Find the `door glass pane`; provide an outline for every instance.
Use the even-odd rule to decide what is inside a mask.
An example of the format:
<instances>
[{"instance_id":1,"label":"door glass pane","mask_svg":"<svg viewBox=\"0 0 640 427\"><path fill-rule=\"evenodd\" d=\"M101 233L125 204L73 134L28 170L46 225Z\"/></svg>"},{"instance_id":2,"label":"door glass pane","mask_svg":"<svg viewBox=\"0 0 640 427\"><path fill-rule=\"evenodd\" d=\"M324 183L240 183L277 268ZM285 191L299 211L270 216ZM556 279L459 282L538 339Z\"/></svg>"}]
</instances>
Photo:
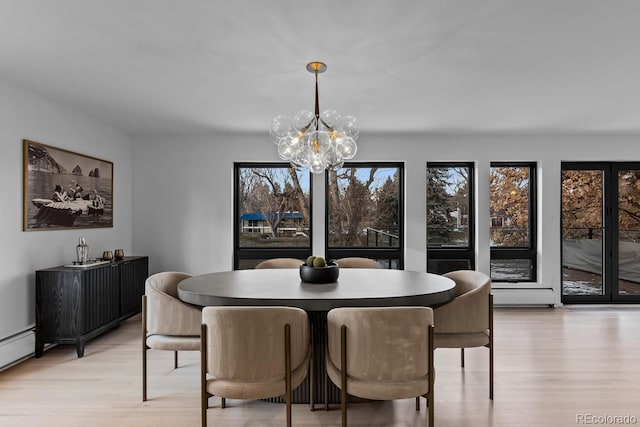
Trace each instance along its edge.
<instances>
[{"instance_id":1,"label":"door glass pane","mask_svg":"<svg viewBox=\"0 0 640 427\"><path fill-rule=\"evenodd\" d=\"M640 170L619 170L618 175L618 190L619 195L618 206L619 247L618 266L618 294L623 295L640 295Z\"/></svg>"},{"instance_id":2,"label":"door glass pane","mask_svg":"<svg viewBox=\"0 0 640 427\"><path fill-rule=\"evenodd\" d=\"M562 260L563 282L563 295L604 295L603 270L603 238L604 234L603 217L603 192L604 176L602 170L563 170L562 175Z\"/></svg>"},{"instance_id":3,"label":"door glass pane","mask_svg":"<svg viewBox=\"0 0 640 427\"><path fill-rule=\"evenodd\" d=\"M491 167L490 174L490 213L491 219L490 238L492 247L529 247L529 242L530 170L529 166L503 166L501 167Z\"/></svg>"},{"instance_id":4,"label":"door glass pane","mask_svg":"<svg viewBox=\"0 0 640 427\"><path fill-rule=\"evenodd\" d=\"M466 167L459 167L427 167L427 188L426 192L427 200L427 248L434 248L465 248L469 247L469 218L470 206L469 177L470 169Z\"/></svg>"},{"instance_id":5,"label":"door glass pane","mask_svg":"<svg viewBox=\"0 0 640 427\"><path fill-rule=\"evenodd\" d=\"M310 208L310 188L309 173L297 171L289 167L242 167L238 169L239 175L237 195L239 210L239 248L263 248L310 247Z\"/></svg>"},{"instance_id":6,"label":"door glass pane","mask_svg":"<svg viewBox=\"0 0 640 427\"><path fill-rule=\"evenodd\" d=\"M400 180L398 167L373 167L344 167L336 171L330 171L328 175L328 240L328 248L399 247Z\"/></svg>"}]
</instances>

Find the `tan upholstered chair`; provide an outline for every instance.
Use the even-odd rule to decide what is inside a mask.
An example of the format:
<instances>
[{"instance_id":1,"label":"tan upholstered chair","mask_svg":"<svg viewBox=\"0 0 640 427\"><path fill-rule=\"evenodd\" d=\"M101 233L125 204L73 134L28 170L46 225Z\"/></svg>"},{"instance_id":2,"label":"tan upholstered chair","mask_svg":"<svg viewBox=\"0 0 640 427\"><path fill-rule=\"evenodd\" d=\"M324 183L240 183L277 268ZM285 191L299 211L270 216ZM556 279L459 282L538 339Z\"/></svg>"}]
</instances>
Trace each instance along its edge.
<instances>
[{"instance_id":1,"label":"tan upholstered chair","mask_svg":"<svg viewBox=\"0 0 640 427\"><path fill-rule=\"evenodd\" d=\"M434 348L461 348L461 366L464 367L464 348L485 346L489 349L489 391L490 399L493 399L493 360L494 356L493 345L493 297L491 293L491 280L488 276L480 272L469 270L459 270L443 275L455 281L455 296L453 300L434 309L435 330L434 337Z\"/></svg>"},{"instance_id":2,"label":"tan upholstered chair","mask_svg":"<svg viewBox=\"0 0 640 427\"><path fill-rule=\"evenodd\" d=\"M367 258L355 257L347 257L345 258L338 259L334 261L339 265L340 268L361 268L380 269L383 267L375 260Z\"/></svg>"},{"instance_id":3,"label":"tan upholstered chair","mask_svg":"<svg viewBox=\"0 0 640 427\"><path fill-rule=\"evenodd\" d=\"M331 380L341 391L342 425L346 427L347 421L346 405L348 395L375 400L392 400L416 397L416 410L419 410L419 396L426 397L428 405L428 426L433 427L434 417L433 323L433 312L431 308L423 307L382 307L378 308L337 308L328 312L328 344L326 360L327 374Z\"/></svg>"},{"instance_id":4,"label":"tan upholstered chair","mask_svg":"<svg viewBox=\"0 0 640 427\"><path fill-rule=\"evenodd\" d=\"M143 401L147 401L147 349L174 351L174 368L178 368L178 351L200 351L200 338L201 310L193 306L184 303L178 299L177 290L178 283L184 279L191 277L191 274L176 272L161 272L148 277L145 284L145 294L142 298L142 365L143 387Z\"/></svg>"},{"instance_id":5,"label":"tan upholstered chair","mask_svg":"<svg viewBox=\"0 0 640 427\"><path fill-rule=\"evenodd\" d=\"M270 269L293 268L297 268L304 263L304 261L292 258L275 258L273 259L269 259L261 262L254 268L259 269Z\"/></svg>"},{"instance_id":6,"label":"tan upholstered chair","mask_svg":"<svg viewBox=\"0 0 640 427\"><path fill-rule=\"evenodd\" d=\"M203 308L202 317L201 408L202 426L206 427L208 403L209 397L216 396L223 398L221 405L224 409L224 398L237 399L258 399L285 396L287 426L291 426L291 401L292 391L302 383L308 373L312 352L310 327L307 315L302 309L290 307L215 307ZM313 403L313 387L311 387L311 398Z\"/></svg>"}]
</instances>

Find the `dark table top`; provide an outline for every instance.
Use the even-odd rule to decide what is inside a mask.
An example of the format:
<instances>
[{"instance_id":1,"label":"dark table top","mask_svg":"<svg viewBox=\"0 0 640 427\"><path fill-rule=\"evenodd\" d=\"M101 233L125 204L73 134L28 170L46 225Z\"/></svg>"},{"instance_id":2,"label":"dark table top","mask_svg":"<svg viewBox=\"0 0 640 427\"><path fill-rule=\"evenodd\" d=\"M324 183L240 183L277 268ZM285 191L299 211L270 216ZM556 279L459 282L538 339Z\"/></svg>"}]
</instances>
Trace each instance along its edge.
<instances>
[{"instance_id":1,"label":"dark table top","mask_svg":"<svg viewBox=\"0 0 640 427\"><path fill-rule=\"evenodd\" d=\"M452 299L455 283L446 277L429 273L399 270L371 269L345 269L341 269L337 282L325 284L314 284L301 282L298 269L267 269L230 271L205 274L192 277L181 281L178 286L178 296L182 301L199 306L258 305L274 305L299 307L307 311L328 311L335 307L400 306L436 306Z\"/></svg>"}]
</instances>

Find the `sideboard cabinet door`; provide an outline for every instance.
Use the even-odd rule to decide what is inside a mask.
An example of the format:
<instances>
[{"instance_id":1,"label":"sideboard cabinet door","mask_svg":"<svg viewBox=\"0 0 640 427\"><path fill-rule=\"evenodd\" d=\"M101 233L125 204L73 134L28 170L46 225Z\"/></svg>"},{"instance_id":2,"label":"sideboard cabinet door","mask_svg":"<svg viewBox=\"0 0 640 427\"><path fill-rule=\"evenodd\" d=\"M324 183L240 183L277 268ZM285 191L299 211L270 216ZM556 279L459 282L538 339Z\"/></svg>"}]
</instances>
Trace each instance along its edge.
<instances>
[{"instance_id":1,"label":"sideboard cabinet door","mask_svg":"<svg viewBox=\"0 0 640 427\"><path fill-rule=\"evenodd\" d=\"M133 260L126 260L120 264L120 315L126 317L131 316L140 312L142 296L145 292L145 282L148 275L148 257L141 257Z\"/></svg>"},{"instance_id":2,"label":"sideboard cabinet door","mask_svg":"<svg viewBox=\"0 0 640 427\"><path fill-rule=\"evenodd\" d=\"M118 272L118 265L109 265L104 268L99 268L83 271L82 281L80 287L81 303L77 309L80 314L80 321L78 325L78 335L84 335L118 319L120 315L118 300L119 301L120 290Z\"/></svg>"}]
</instances>

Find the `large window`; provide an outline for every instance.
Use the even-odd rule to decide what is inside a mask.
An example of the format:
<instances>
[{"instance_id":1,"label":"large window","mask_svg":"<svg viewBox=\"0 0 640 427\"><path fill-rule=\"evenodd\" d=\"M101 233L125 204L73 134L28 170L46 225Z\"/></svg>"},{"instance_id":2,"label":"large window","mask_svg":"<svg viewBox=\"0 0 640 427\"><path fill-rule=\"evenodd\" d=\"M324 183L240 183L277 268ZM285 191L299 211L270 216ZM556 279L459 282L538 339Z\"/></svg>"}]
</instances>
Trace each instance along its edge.
<instances>
[{"instance_id":1,"label":"large window","mask_svg":"<svg viewBox=\"0 0 640 427\"><path fill-rule=\"evenodd\" d=\"M327 172L326 256L331 259L347 257L364 257L378 260L385 268L402 269L404 245L403 238L403 166L399 163L368 163L366 164L345 164L340 170Z\"/></svg>"},{"instance_id":2,"label":"large window","mask_svg":"<svg viewBox=\"0 0 640 427\"><path fill-rule=\"evenodd\" d=\"M490 178L490 226L491 254L490 271L492 280L496 281L519 282L530 282L536 280L536 208L535 163L499 163L491 163Z\"/></svg>"},{"instance_id":3,"label":"large window","mask_svg":"<svg viewBox=\"0 0 640 427\"><path fill-rule=\"evenodd\" d=\"M473 163L435 163L429 162L427 166L426 199L427 225L427 271L432 273L443 274L454 270L475 268L473 198Z\"/></svg>"},{"instance_id":4,"label":"large window","mask_svg":"<svg viewBox=\"0 0 640 427\"><path fill-rule=\"evenodd\" d=\"M291 257L303 260L311 254L311 189L310 172L297 171L286 164L236 163L234 168L235 178L235 198L234 269L244 269L253 268L262 260L281 257Z\"/></svg>"}]
</instances>

